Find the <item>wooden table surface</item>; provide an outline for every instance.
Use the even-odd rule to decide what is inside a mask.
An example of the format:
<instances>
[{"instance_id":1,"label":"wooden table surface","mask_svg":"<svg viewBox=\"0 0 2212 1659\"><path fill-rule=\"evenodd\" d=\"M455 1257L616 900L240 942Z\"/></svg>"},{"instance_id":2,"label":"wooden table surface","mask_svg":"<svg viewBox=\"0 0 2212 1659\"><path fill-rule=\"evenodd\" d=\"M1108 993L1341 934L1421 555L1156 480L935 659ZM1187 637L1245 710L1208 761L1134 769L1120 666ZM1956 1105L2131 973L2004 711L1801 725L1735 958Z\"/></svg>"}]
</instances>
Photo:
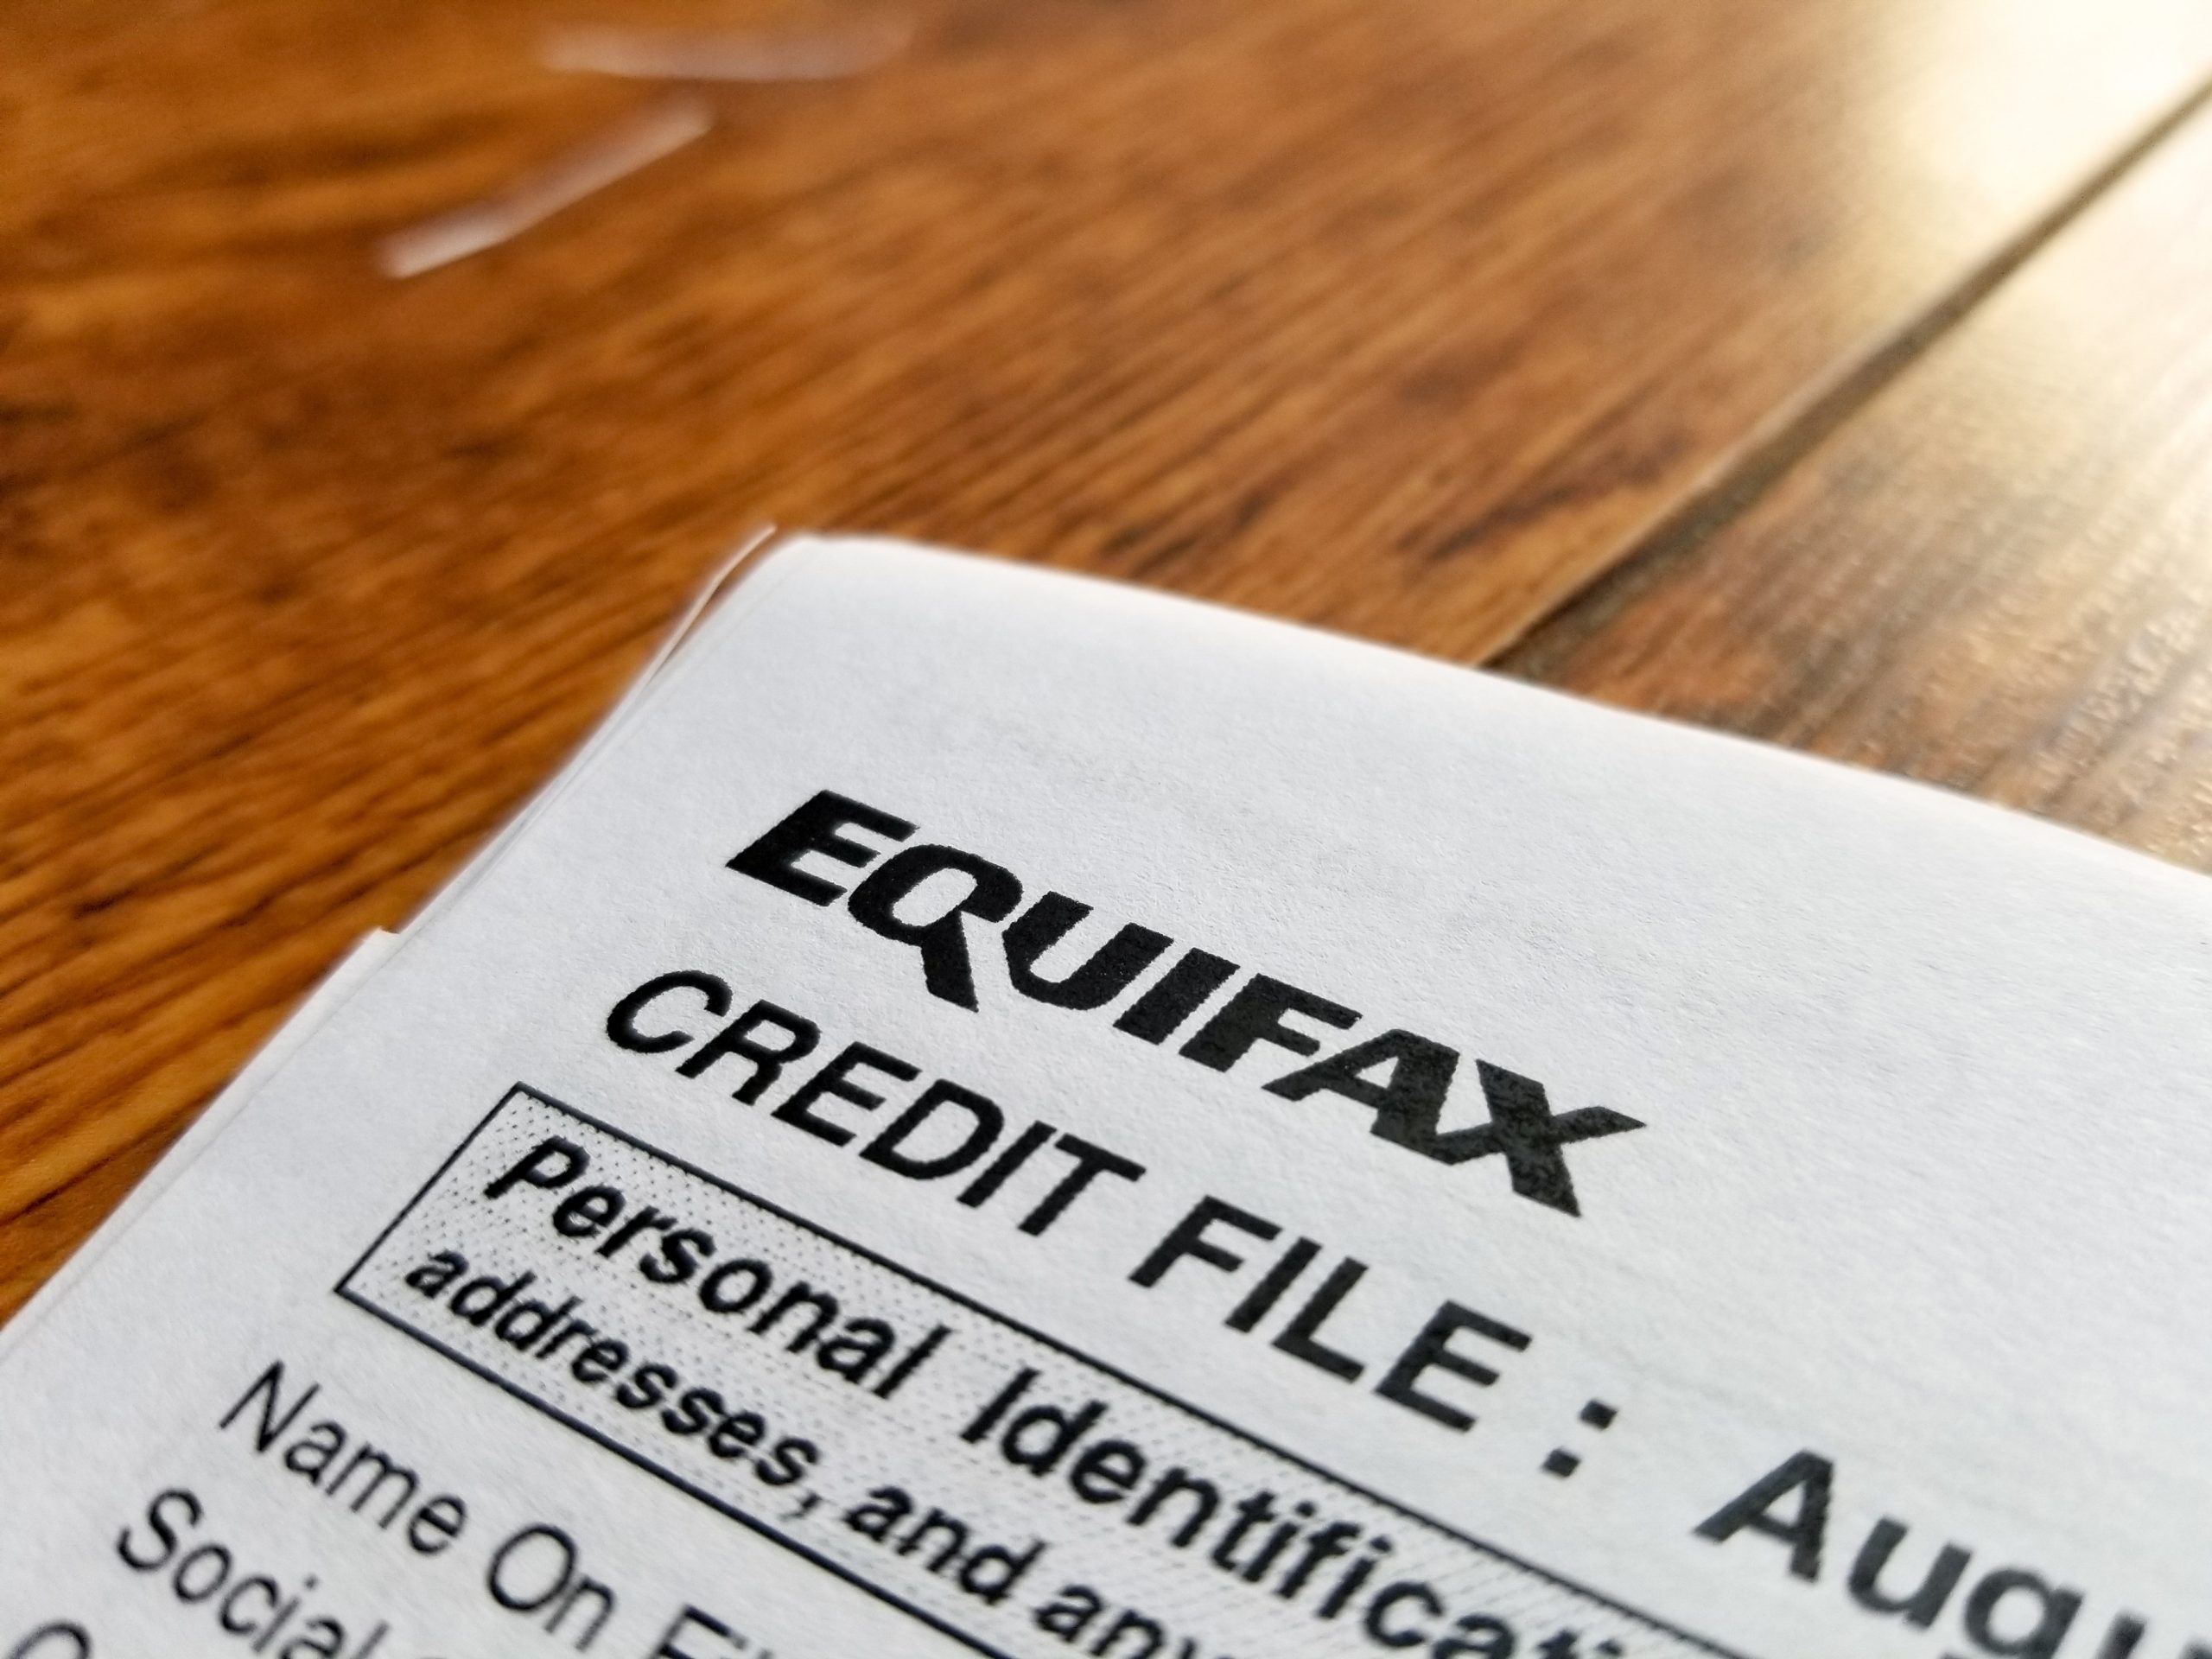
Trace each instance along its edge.
<instances>
[{"instance_id":1,"label":"wooden table surface","mask_svg":"<svg viewBox=\"0 0 2212 1659\"><path fill-rule=\"evenodd\" d=\"M545 67L554 24L812 27L855 14L748 4L297 0L11 0L0 40L0 1317L58 1264L353 937L404 918L591 725L701 573L753 522L885 530L1216 598L1981 792L2195 864L2212 849L2212 5L2164 0L919 0L912 47L861 79L709 90L713 132L500 247L404 282L380 274L379 238L505 186L672 95L669 87Z\"/></svg>"}]
</instances>

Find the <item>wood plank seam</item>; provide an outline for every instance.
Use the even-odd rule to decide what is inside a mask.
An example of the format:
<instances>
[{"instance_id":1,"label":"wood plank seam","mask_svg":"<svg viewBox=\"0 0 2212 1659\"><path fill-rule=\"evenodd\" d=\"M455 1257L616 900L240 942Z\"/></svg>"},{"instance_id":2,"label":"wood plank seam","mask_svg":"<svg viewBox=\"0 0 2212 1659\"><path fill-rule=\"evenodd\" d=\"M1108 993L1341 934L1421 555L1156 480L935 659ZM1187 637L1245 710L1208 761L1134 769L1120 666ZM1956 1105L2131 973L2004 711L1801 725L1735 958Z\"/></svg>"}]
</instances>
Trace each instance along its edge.
<instances>
[{"instance_id":1,"label":"wood plank seam","mask_svg":"<svg viewBox=\"0 0 2212 1659\"><path fill-rule=\"evenodd\" d=\"M2190 92L1928 307L1787 402L1713 465L1679 501L1625 539L1620 551L1582 587L1567 594L1490 652L1489 662L1515 657L1516 672L1543 678L1546 664L1560 658L1662 572L1694 553L1747 512L1795 467L1818 449L2121 182L2212 106L2212 76Z\"/></svg>"}]
</instances>

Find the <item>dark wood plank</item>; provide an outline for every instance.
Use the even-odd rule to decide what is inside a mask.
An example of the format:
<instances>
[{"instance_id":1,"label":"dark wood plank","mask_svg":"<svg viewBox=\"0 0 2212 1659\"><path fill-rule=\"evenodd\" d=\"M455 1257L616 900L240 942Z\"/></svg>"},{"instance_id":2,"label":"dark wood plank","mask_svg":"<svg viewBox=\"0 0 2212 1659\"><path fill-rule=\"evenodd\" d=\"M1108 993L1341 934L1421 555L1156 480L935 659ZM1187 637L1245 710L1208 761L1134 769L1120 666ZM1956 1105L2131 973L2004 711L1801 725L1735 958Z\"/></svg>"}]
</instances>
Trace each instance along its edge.
<instances>
[{"instance_id":1,"label":"dark wood plank","mask_svg":"<svg viewBox=\"0 0 2212 1659\"><path fill-rule=\"evenodd\" d=\"M1558 602L1783 410L1940 302L2182 99L2212 69L2212 11L2197 0L945 0L908 59L864 82L725 93L719 133L504 249L403 285L372 269L376 235L493 187L636 106L640 90L534 67L535 3L15 0L0 17L0 1313L22 1298L353 932L402 916L586 727L714 552L758 516L894 530L1157 582L1471 660Z\"/></svg>"},{"instance_id":2,"label":"dark wood plank","mask_svg":"<svg viewBox=\"0 0 2212 1659\"><path fill-rule=\"evenodd\" d=\"M2212 119L2197 119L1751 509L1718 534L1626 567L1503 659L1509 671L1588 695L1885 768L2029 810L2200 868L2212 868Z\"/></svg>"}]
</instances>

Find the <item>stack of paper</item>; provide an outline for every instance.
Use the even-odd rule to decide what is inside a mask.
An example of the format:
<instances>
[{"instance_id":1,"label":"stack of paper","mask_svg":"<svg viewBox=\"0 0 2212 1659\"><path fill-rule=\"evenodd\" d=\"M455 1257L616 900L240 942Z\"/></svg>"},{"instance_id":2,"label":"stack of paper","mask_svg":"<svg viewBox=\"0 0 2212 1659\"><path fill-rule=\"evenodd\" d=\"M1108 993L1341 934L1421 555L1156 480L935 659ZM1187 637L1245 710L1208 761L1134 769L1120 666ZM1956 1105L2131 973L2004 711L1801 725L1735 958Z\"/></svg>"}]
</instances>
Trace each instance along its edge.
<instances>
[{"instance_id":1,"label":"stack of paper","mask_svg":"<svg viewBox=\"0 0 2212 1659\"><path fill-rule=\"evenodd\" d=\"M2212 1329L2195 1300L2212 1262L2212 890L2197 877L1990 808L1327 637L1111 586L875 540L794 538L753 566L529 810L404 933L364 943L0 1342L0 1659L594 1655L612 1659L1332 1656L2203 1659L2212 1651Z\"/></svg>"}]
</instances>

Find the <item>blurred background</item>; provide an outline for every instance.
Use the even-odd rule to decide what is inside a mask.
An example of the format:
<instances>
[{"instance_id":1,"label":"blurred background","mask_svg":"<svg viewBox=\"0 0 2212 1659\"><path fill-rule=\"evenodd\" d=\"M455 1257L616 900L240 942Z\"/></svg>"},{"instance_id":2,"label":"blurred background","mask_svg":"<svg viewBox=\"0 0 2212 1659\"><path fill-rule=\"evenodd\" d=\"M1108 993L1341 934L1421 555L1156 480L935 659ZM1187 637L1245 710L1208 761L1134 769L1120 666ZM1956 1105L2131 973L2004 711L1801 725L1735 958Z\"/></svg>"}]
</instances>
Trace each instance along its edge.
<instances>
[{"instance_id":1,"label":"blurred background","mask_svg":"<svg viewBox=\"0 0 2212 1659\"><path fill-rule=\"evenodd\" d=\"M2195 865L2212 863L2212 6L2201 0L9 0L0 44L0 1317L27 1296L348 939L404 917L588 728L721 554L758 522L906 533L1223 601L1974 791Z\"/></svg>"}]
</instances>

